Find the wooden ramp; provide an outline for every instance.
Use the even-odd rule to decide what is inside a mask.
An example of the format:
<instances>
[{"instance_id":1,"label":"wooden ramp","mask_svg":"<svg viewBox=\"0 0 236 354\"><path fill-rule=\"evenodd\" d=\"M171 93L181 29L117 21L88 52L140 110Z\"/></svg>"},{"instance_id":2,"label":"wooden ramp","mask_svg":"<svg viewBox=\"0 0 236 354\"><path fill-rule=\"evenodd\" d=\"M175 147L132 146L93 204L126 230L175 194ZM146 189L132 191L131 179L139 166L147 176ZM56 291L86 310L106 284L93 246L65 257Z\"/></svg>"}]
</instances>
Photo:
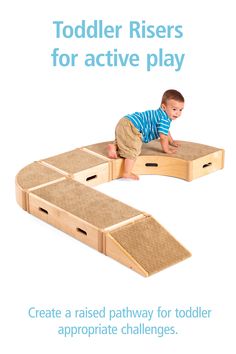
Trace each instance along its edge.
<instances>
[{"instance_id":1,"label":"wooden ramp","mask_svg":"<svg viewBox=\"0 0 236 354\"><path fill-rule=\"evenodd\" d=\"M104 142L71 151L35 162L22 169L16 176L16 198L19 205L26 211L65 232L98 251L116 260L144 276L148 276L185 259L191 255L179 242L152 217L98 191L91 187L120 177L123 166L123 159L112 160L107 157L106 147L109 142ZM159 174L182 178L189 181L223 168L224 150L194 143L184 142L176 155L162 154L158 140L144 145L143 151L136 161L135 168L136 173L143 174Z\"/></svg>"},{"instance_id":2,"label":"wooden ramp","mask_svg":"<svg viewBox=\"0 0 236 354\"><path fill-rule=\"evenodd\" d=\"M109 256L115 259L144 276L149 276L154 273L158 272L191 256L191 254L162 227L155 219L150 216L146 216L140 219L107 233L105 239L104 253Z\"/></svg>"}]
</instances>

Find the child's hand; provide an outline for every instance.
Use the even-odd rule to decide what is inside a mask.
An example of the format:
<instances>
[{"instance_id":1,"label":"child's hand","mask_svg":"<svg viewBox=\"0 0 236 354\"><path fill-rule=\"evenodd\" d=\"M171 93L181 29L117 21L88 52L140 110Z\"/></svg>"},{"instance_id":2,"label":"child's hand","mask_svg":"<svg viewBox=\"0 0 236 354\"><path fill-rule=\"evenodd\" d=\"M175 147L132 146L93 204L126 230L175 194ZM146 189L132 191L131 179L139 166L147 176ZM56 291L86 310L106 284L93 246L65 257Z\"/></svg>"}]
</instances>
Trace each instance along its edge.
<instances>
[{"instance_id":1,"label":"child's hand","mask_svg":"<svg viewBox=\"0 0 236 354\"><path fill-rule=\"evenodd\" d=\"M170 145L178 148L179 147L181 146L181 143L178 141L172 141Z\"/></svg>"},{"instance_id":2,"label":"child's hand","mask_svg":"<svg viewBox=\"0 0 236 354\"><path fill-rule=\"evenodd\" d=\"M172 154L177 152L177 148L173 148L169 147L167 151L167 149L162 151L166 153L168 154Z\"/></svg>"},{"instance_id":3,"label":"child's hand","mask_svg":"<svg viewBox=\"0 0 236 354\"><path fill-rule=\"evenodd\" d=\"M170 146L168 153L173 154L171 153L176 153L177 152L177 148L171 148Z\"/></svg>"},{"instance_id":4,"label":"child's hand","mask_svg":"<svg viewBox=\"0 0 236 354\"><path fill-rule=\"evenodd\" d=\"M160 140L163 152L169 154L176 153L178 146L177 144L172 144L176 142L171 138L171 136L169 135L167 136L161 133L160 136ZM174 148L172 147L173 145L174 147Z\"/></svg>"}]
</instances>

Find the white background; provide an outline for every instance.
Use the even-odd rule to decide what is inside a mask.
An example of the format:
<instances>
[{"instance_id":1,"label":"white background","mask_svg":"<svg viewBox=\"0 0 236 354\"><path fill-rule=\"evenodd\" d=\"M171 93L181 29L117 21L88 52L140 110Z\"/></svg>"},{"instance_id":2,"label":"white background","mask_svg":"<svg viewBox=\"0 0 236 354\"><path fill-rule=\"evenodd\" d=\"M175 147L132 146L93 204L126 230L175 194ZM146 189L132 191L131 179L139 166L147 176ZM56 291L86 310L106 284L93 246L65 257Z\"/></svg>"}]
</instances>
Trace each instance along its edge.
<instances>
[{"instance_id":1,"label":"white background","mask_svg":"<svg viewBox=\"0 0 236 354\"><path fill-rule=\"evenodd\" d=\"M235 314L235 211L235 142L234 138L235 116L235 61L233 55L235 33L232 1L197 1L188 3L184 1L145 1L140 4L136 1L119 2L103 1L15 1L1 2L1 106L0 142L1 146L1 310L1 353L92 353L96 352L117 353L131 351L135 353L207 353L220 352L235 353L234 324ZM189 183L181 180L159 176L141 176L140 182L116 181L97 187L102 191L136 208L150 213L193 253L192 257L149 278L144 278L73 239L21 210L15 201L14 179L19 170L31 162L82 146L113 139L115 126L119 118L134 111L158 108L162 92L169 88L181 90L187 101L183 116L172 125L172 134L176 139L193 141L222 148L226 151L225 169ZM132 308L184 308L199 306L213 310L209 320L171 320L178 330L178 335L159 338L154 336L80 337L65 340L57 335L57 327L64 321L28 319L27 311L30 306L46 309L55 308L99 308L103 306L121 308L128 306ZM87 69L83 67L69 68L52 68L50 54L55 46L69 52L101 51L116 48L123 52L137 52L141 55L162 47L173 52L186 53L181 72L157 67L148 73L142 68L107 68ZM184 38L177 40L163 40L157 39L132 41L123 33L121 40L72 40L63 42L56 40L52 21L59 20L76 24L83 20L101 19L108 24L126 24L131 20L145 20L149 24L183 24Z\"/></svg>"}]
</instances>

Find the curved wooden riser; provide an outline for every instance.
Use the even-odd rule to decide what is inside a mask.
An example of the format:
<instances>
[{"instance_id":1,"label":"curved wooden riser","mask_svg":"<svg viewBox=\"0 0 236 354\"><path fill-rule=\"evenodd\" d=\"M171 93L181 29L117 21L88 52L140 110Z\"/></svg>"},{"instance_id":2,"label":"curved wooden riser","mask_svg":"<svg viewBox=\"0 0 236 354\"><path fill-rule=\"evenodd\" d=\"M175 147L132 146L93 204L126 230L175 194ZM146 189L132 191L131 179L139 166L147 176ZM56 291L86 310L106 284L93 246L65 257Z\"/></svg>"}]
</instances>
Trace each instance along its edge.
<instances>
[{"instance_id":1,"label":"curved wooden riser","mask_svg":"<svg viewBox=\"0 0 236 354\"><path fill-rule=\"evenodd\" d=\"M74 237L89 246L129 267L145 277L183 260L191 255L178 241L155 220L144 212L135 209L96 190L90 187L118 178L122 175L123 158L109 159L107 155L107 142L97 144L77 149L30 164L21 170L16 177L16 200L23 209ZM177 154L173 155L163 154L159 142L155 141L145 145L134 166L134 172L138 174L153 174L177 177L189 181L223 168L224 160L224 150L194 143L183 142Z\"/></svg>"}]
</instances>

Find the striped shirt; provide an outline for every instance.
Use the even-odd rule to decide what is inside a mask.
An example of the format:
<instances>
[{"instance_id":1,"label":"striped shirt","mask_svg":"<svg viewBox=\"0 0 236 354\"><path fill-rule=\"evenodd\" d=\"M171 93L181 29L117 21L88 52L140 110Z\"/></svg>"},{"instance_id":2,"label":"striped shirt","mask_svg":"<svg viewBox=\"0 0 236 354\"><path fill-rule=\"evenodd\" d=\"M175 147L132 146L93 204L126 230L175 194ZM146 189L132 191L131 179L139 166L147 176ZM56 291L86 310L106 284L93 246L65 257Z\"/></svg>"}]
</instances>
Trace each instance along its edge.
<instances>
[{"instance_id":1,"label":"striped shirt","mask_svg":"<svg viewBox=\"0 0 236 354\"><path fill-rule=\"evenodd\" d=\"M161 133L167 136L169 131L171 120L166 113L160 108L156 110L150 110L143 112L135 112L135 113L124 116L129 119L142 135L142 140L145 144L151 141L151 140L158 139Z\"/></svg>"}]
</instances>

